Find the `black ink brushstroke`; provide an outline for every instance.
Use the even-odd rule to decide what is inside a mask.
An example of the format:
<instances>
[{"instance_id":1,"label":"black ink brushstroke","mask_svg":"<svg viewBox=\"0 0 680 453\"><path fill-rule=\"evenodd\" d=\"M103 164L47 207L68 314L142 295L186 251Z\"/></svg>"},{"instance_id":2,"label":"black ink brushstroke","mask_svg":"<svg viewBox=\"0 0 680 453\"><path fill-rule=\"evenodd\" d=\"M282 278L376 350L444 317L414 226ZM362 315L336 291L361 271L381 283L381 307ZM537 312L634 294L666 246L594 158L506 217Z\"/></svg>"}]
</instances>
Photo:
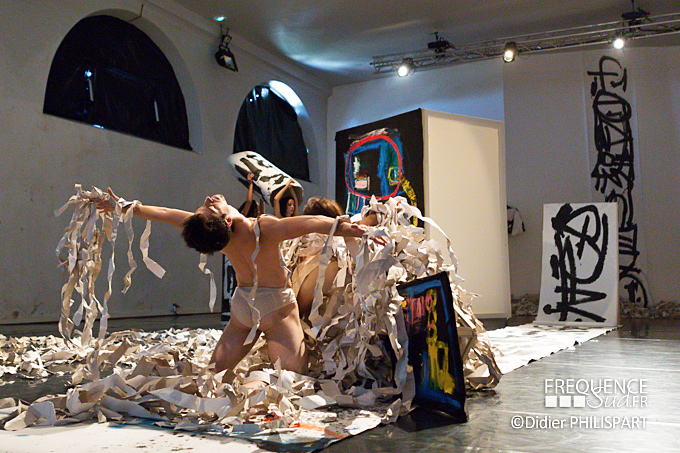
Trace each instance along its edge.
<instances>
[{"instance_id":1,"label":"black ink brushstroke","mask_svg":"<svg viewBox=\"0 0 680 453\"><path fill-rule=\"evenodd\" d=\"M574 210L570 204L564 204L550 221L554 231L554 240L557 250L557 254L551 256L552 275L561 283L555 287L555 293L560 294L560 301L555 304L555 309L549 303L542 308L546 314L560 313L559 321L565 322L570 312L598 322L604 322L605 318L576 306L605 299L607 293L582 289L580 285L586 285L597 281L601 276L607 254L608 226L609 220L606 214L600 215L595 205L588 205ZM597 259L592 271L580 274L577 265L586 247L596 255ZM575 245L571 242L573 237L577 241Z\"/></svg>"},{"instance_id":2,"label":"black ink brushstroke","mask_svg":"<svg viewBox=\"0 0 680 453\"><path fill-rule=\"evenodd\" d=\"M604 195L607 202L617 202L619 211L619 279L628 293L629 303L641 303L643 307L648 307L649 295L644 283L644 274L637 264L639 255L637 237L638 226L634 220L633 193L635 177L634 166L634 146L631 122L632 112L631 105L618 92L625 93L627 86L627 70L615 58L604 56L600 59L598 71L588 71L588 76L593 76L590 92L593 98L594 126L594 140L597 153L596 164L590 176L595 180L595 189Z\"/></svg>"}]
</instances>

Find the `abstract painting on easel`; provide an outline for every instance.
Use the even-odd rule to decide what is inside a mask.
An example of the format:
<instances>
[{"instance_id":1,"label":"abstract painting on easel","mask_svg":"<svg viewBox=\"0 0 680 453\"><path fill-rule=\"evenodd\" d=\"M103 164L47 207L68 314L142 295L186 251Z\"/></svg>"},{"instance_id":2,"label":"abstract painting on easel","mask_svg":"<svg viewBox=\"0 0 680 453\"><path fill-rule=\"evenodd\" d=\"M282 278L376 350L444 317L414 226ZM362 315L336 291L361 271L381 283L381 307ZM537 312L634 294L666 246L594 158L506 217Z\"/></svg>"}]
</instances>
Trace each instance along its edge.
<instances>
[{"instance_id":1,"label":"abstract painting on easel","mask_svg":"<svg viewBox=\"0 0 680 453\"><path fill-rule=\"evenodd\" d=\"M543 256L540 300L536 324L556 324L605 327L617 325L619 304L618 287L618 215L616 203L569 203L565 204L545 204L543 219Z\"/></svg>"}]
</instances>

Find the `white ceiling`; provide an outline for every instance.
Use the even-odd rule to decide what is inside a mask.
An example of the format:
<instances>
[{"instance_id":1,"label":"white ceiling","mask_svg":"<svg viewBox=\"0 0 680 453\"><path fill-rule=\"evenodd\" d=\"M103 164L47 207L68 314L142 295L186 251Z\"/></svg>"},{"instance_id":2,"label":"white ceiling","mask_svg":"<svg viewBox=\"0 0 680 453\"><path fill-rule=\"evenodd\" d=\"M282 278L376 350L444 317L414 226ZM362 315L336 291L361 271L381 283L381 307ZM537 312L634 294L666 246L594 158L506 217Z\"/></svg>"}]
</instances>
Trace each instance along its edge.
<instances>
[{"instance_id":1,"label":"white ceiling","mask_svg":"<svg viewBox=\"0 0 680 453\"><path fill-rule=\"evenodd\" d=\"M179 0L180 5L208 19L225 14L227 25L235 35L271 52L305 66L311 72L336 85L371 79L374 75L370 62L374 56L427 49L427 43L434 40L434 31L454 45L602 23L621 20L621 13L633 10L631 0L482 0L472 1L450 0L421 0L417 1L397 0L235 0ZM634 7L646 10L653 16L680 11L680 0L636 0Z\"/></svg>"}]
</instances>

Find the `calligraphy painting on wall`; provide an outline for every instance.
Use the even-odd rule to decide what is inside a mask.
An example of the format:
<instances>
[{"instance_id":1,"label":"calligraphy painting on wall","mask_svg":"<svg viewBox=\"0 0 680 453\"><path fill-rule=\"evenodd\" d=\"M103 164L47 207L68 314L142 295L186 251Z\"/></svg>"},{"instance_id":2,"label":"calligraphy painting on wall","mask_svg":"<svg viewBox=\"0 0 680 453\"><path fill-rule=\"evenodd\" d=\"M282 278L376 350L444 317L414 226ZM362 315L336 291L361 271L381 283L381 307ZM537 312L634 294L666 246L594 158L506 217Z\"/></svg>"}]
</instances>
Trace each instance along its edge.
<instances>
[{"instance_id":1,"label":"calligraphy painting on wall","mask_svg":"<svg viewBox=\"0 0 680 453\"><path fill-rule=\"evenodd\" d=\"M536 322L540 324L573 324L585 326L615 326L618 322L618 246L617 207L616 203L544 204L543 231L543 258L540 300Z\"/></svg>"},{"instance_id":2,"label":"calligraphy painting on wall","mask_svg":"<svg viewBox=\"0 0 680 453\"><path fill-rule=\"evenodd\" d=\"M604 201L618 203L619 257L619 279L624 298L630 302L647 307L651 300L640 261L640 237L636 212L641 212L639 200L636 209L633 196L636 176L639 165L635 152L633 107L627 99L631 88L626 67L618 60L610 56L602 56L599 60L597 70L587 72L592 102L593 118L590 131L592 152L595 164L591 174L595 192L600 196L604 196Z\"/></svg>"},{"instance_id":3,"label":"calligraphy painting on wall","mask_svg":"<svg viewBox=\"0 0 680 453\"><path fill-rule=\"evenodd\" d=\"M466 415L464 410L465 396L465 387L461 357L450 285L447 272L442 272L435 275L415 280L398 286L398 291L404 299L403 308L408 339L408 360L413 369L416 385L416 395L413 402L425 408L433 408L451 415L459 421L466 421Z\"/></svg>"},{"instance_id":4,"label":"calligraphy painting on wall","mask_svg":"<svg viewBox=\"0 0 680 453\"><path fill-rule=\"evenodd\" d=\"M351 215L360 212L362 207L374 196L381 201L394 196L402 196L424 213L423 159L423 138L422 109L413 111L367 124L336 132L336 201Z\"/></svg>"}]
</instances>

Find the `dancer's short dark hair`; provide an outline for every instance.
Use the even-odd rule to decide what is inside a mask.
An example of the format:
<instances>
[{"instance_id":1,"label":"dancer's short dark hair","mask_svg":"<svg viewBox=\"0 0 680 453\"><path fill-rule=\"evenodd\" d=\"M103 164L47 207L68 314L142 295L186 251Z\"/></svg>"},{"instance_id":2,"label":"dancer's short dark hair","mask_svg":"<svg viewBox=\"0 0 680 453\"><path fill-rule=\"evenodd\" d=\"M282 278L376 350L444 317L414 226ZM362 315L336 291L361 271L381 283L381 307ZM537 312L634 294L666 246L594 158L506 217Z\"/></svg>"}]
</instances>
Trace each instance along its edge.
<instances>
[{"instance_id":1,"label":"dancer's short dark hair","mask_svg":"<svg viewBox=\"0 0 680 453\"><path fill-rule=\"evenodd\" d=\"M195 213L186 219L183 224L182 235L188 247L196 250L201 253L212 254L220 251L228 244L231 234L231 228L227 223L224 215L207 215L203 213Z\"/></svg>"}]
</instances>

